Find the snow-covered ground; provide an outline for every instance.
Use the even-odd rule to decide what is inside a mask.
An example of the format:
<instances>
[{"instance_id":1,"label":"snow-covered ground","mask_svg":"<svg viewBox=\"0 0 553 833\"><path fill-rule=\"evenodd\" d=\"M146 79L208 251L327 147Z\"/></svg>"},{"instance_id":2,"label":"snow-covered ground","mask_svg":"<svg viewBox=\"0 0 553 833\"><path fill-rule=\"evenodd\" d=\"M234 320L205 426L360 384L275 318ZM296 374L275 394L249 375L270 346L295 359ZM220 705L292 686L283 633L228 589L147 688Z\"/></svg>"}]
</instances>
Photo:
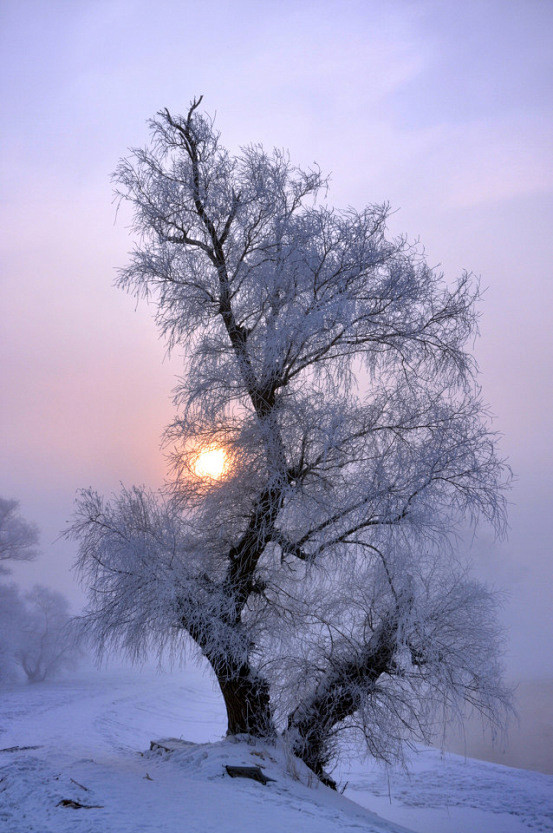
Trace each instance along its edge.
<instances>
[{"instance_id":1,"label":"snow-covered ground","mask_svg":"<svg viewBox=\"0 0 553 833\"><path fill-rule=\"evenodd\" d=\"M525 831L553 831L553 776L465 758L454 754L441 754L438 750L425 748L412 758L409 774L398 770L387 774L375 766L365 765L365 772L358 764L351 767L350 782L345 794L362 805L419 833L521 833Z\"/></svg>"},{"instance_id":2,"label":"snow-covered ground","mask_svg":"<svg viewBox=\"0 0 553 833\"><path fill-rule=\"evenodd\" d=\"M312 782L307 771L278 748L221 740L225 728L223 703L207 678L194 668L161 676L153 671L93 671L65 681L4 689L0 696L0 832L4 833L194 833L232 833L298 831L302 833L337 833L341 831L392 833L405 829L427 833L521 833L553 830L553 776L470 760L425 749L413 760L412 773L386 772L368 762L343 765L338 776L349 783L344 797ZM232 779L225 773L224 764L259 765L273 781L266 785L243 779ZM149 753L150 740L176 736L192 742L170 756ZM65 800L88 806L78 808L61 804Z\"/></svg>"}]
</instances>

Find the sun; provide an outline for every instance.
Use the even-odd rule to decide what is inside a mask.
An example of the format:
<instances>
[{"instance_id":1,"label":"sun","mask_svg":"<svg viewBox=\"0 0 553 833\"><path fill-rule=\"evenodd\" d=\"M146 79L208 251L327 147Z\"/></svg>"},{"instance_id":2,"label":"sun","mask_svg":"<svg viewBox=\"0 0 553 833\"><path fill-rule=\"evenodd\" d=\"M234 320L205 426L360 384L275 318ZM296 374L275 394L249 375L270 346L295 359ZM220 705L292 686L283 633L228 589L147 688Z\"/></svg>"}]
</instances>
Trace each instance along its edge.
<instances>
[{"instance_id":1,"label":"sun","mask_svg":"<svg viewBox=\"0 0 553 833\"><path fill-rule=\"evenodd\" d=\"M227 454L223 448L214 446L209 446L198 453L194 458L192 468L195 475L200 478L207 478L217 480L221 478L227 469L228 463Z\"/></svg>"}]
</instances>

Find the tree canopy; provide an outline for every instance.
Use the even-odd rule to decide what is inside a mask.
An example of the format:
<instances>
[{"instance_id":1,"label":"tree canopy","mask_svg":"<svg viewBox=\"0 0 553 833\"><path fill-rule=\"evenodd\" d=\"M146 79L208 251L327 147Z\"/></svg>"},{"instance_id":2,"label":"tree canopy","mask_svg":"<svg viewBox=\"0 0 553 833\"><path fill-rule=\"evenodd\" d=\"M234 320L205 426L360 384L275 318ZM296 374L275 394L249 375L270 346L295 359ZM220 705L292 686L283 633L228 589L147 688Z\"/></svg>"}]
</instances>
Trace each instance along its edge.
<instances>
[{"instance_id":1,"label":"tree canopy","mask_svg":"<svg viewBox=\"0 0 553 833\"><path fill-rule=\"evenodd\" d=\"M436 727L436 709L468 702L496 722L508 700L498 664L499 635L493 594L469 576L456 555L456 534L482 517L501 530L505 520L504 488L508 480L481 397L474 359L467 348L476 333L479 283L466 272L452 285L427 265L420 249L386 234L387 205L340 211L327 203L327 182L319 170L295 167L285 153L251 145L232 155L223 147L212 120L201 112L198 98L183 118L161 110L150 124L151 143L122 160L115 174L119 196L133 207L136 244L118 285L156 305L156 321L170 348L182 353L183 371L175 396L177 415L166 436L173 464L171 480L160 495L132 487L108 502L93 491L82 492L72 533L80 540L79 566L91 594L86 626L99 644L121 646L137 658L150 648L181 650L188 636L212 666L226 702L230 733L281 734L320 777L335 753L335 739L345 730L360 731L371 753L387 760L399 755L404 739L430 738ZM225 461L216 472L198 464L207 450Z\"/></svg>"}]
</instances>

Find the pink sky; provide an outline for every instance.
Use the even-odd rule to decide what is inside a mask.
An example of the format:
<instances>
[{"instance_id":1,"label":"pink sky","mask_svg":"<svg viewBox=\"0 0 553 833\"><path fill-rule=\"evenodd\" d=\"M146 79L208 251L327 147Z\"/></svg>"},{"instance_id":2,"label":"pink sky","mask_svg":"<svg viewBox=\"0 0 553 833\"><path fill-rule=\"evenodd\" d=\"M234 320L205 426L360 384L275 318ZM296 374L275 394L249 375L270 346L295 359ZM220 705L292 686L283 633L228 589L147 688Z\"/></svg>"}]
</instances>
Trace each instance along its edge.
<instances>
[{"instance_id":1,"label":"pink sky","mask_svg":"<svg viewBox=\"0 0 553 833\"><path fill-rule=\"evenodd\" d=\"M463 267L477 272L487 288L477 349L485 394L518 479L512 492L511 531L507 543L493 544L484 533L472 548L476 571L508 591L504 615L510 634L508 662L511 675L553 675L552 483L552 333L553 191L552 124L553 4L541 0L410 2L343 1L289 2L158 0L4 0L1 15L2 109L2 375L0 495L20 499L23 514L43 528L41 560L17 569L16 579L59 586L78 604L81 598L70 572L72 547L54 540L70 515L75 489L89 485L109 493L121 483L160 484L165 470L159 437L172 412L170 393L180 362L166 360L148 310L113 288L114 269L125 264L130 242L123 213L116 222L109 176L126 147L147 141L146 119L162 106L182 112L193 95L202 93L231 150L252 141L289 148L293 159L306 166L315 161L332 174L331 199L338 205L388 201L396 209L391 228L423 241L430 261L454 277Z\"/></svg>"}]
</instances>

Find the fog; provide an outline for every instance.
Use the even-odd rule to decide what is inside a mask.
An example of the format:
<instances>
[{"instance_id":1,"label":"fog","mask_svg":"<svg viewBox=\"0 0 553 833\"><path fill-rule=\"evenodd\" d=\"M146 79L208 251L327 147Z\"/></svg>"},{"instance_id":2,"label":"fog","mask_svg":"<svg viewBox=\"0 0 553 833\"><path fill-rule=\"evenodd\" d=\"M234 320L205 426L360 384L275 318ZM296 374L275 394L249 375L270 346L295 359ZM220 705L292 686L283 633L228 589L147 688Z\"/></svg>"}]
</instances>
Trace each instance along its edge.
<instances>
[{"instance_id":1,"label":"fog","mask_svg":"<svg viewBox=\"0 0 553 833\"><path fill-rule=\"evenodd\" d=\"M516 689L517 720L512 720L506 734L498 738L492 738L478 717L472 716L464 723L463 727L450 727L445 743L448 750L463 755L519 768L530 769L553 774L553 680L527 680L520 682Z\"/></svg>"},{"instance_id":2,"label":"fog","mask_svg":"<svg viewBox=\"0 0 553 833\"><path fill-rule=\"evenodd\" d=\"M71 514L76 489L89 486L108 493L126 484L160 485L166 473L160 437L172 414L171 393L180 357L168 358L153 326L152 311L113 288L114 270L125 263L131 244L125 210L116 219L109 177L125 148L147 141L146 120L163 106L182 113L194 95L202 94L230 150L252 141L289 148L293 160L332 172L330 200L341 206L390 201L392 231L423 241L429 261L453 279L464 267L480 274L485 287L480 338L475 348L481 369L481 383L516 478L510 497L510 529L507 541L495 542L486 530L467 544L476 573L503 590L507 674L512 681L553 676L553 583L551 561L553 479L551 430L553 351L551 332L553 239L553 162L551 150L553 5L535 0L456 2L283 2L143 0L20 2L5 0L2 7L2 288L2 373L0 495L20 499L22 514L42 528L42 556L36 563L19 566L13 576L26 587L38 581L63 590L78 610L84 598L70 569L75 550L57 537Z\"/></svg>"}]
</instances>

